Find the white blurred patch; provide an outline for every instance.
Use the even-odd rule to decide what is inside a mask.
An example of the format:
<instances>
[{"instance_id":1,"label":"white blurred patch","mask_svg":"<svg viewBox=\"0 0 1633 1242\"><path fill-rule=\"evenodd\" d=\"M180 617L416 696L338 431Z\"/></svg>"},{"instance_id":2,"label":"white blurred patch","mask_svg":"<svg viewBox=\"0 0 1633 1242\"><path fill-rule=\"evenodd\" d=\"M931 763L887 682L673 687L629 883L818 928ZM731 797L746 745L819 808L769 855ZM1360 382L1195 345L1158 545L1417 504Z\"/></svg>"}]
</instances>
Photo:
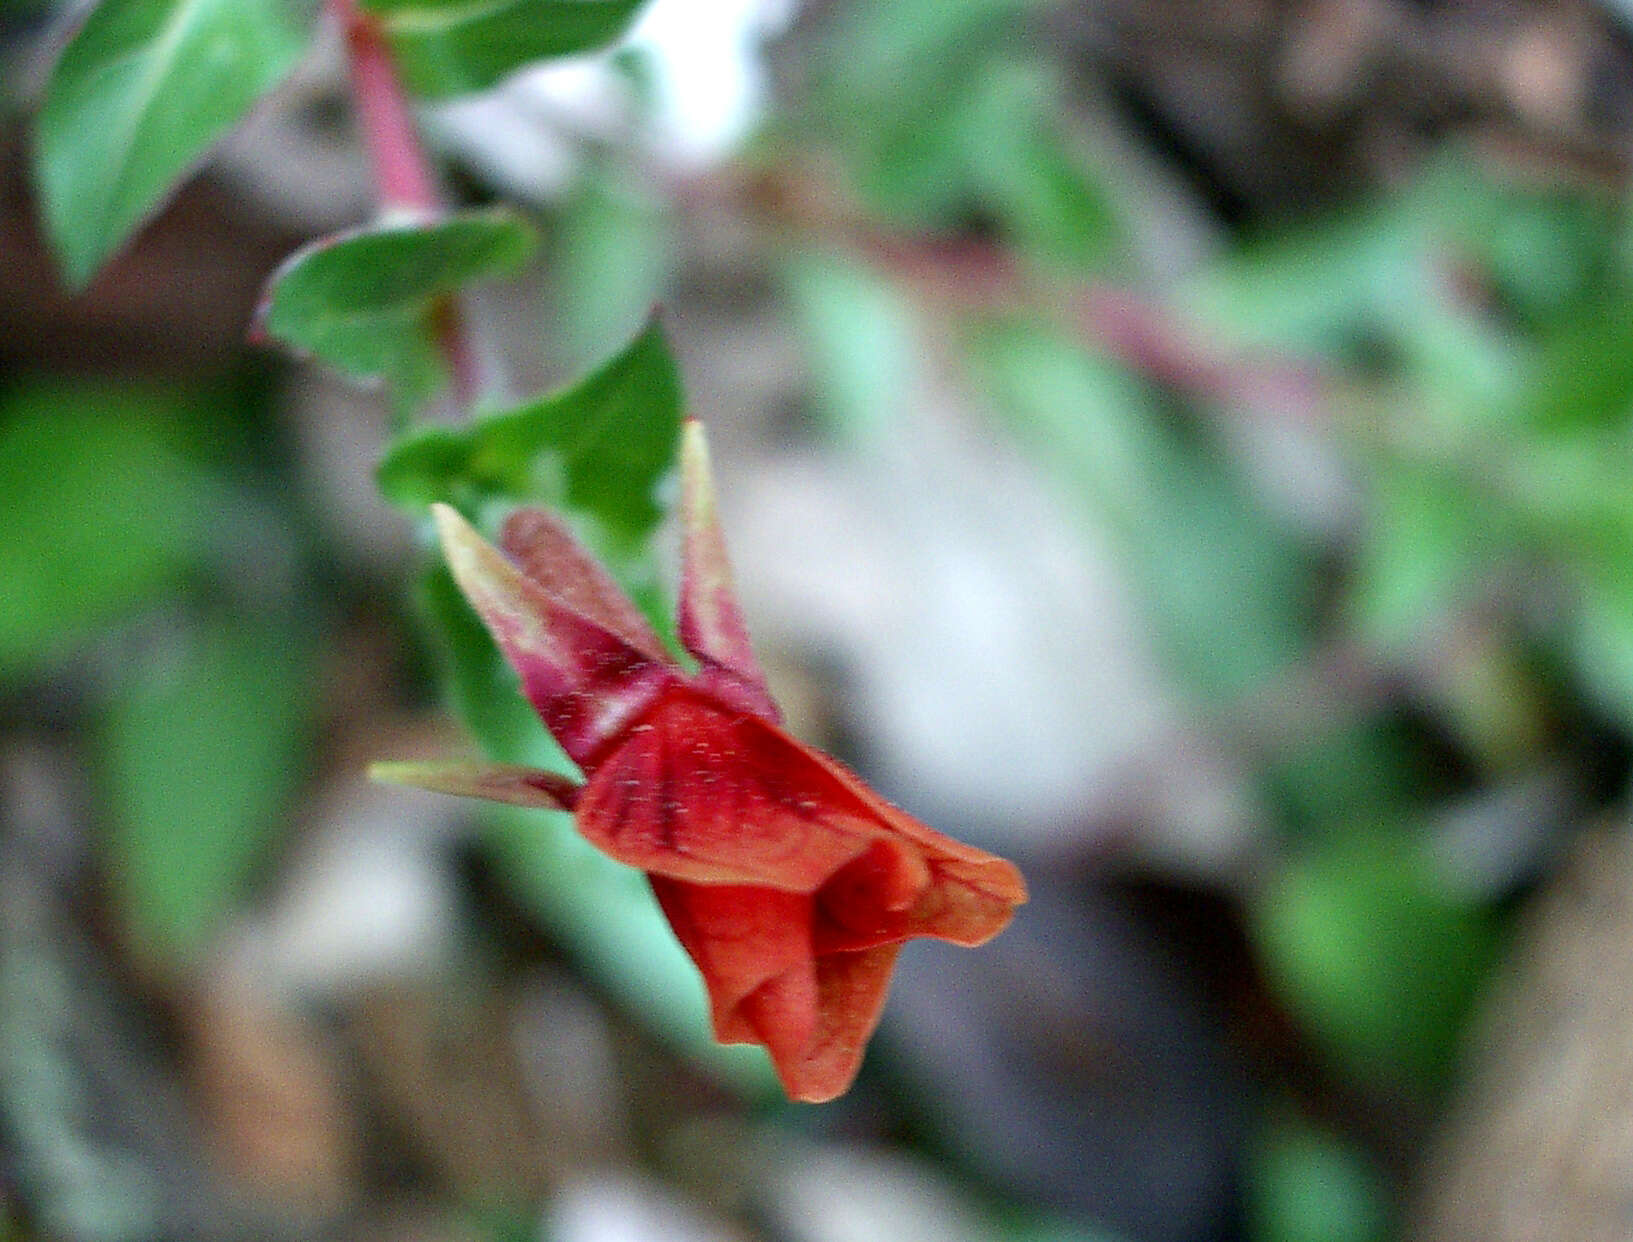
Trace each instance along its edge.
<instances>
[{"instance_id":1,"label":"white blurred patch","mask_svg":"<svg viewBox=\"0 0 1633 1242\"><path fill-rule=\"evenodd\" d=\"M665 162L684 168L711 164L729 155L752 131L766 107L768 92L761 45L787 28L795 12L796 0L653 0L631 32L630 44L650 58L657 104L653 119L653 140Z\"/></svg>"},{"instance_id":2,"label":"white blurred patch","mask_svg":"<svg viewBox=\"0 0 1633 1242\"><path fill-rule=\"evenodd\" d=\"M267 990L293 995L342 993L385 980L428 975L452 960L454 928L457 924L456 896L446 857L453 838L461 829L446 797L372 784L360 776L332 788L313 811L312 833L298 844L273 901L262 911L243 916L226 938L224 957L228 973Z\"/></svg>"},{"instance_id":3,"label":"white blurred patch","mask_svg":"<svg viewBox=\"0 0 1633 1242\"><path fill-rule=\"evenodd\" d=\"M903 411L863 454L836 464L813 458L786 460L723 489L721 498L742 594L758 634L837 653L852 680L854 717L873 775L885 790L926 815L957 815L959 828L996 845L1026 840L1043 849L1076 840L1122 763L1174 723L1176 713L1109 547L1043 484L1040 473L995 430L945 414L957 394L942 392L940 413Z\"/></svg>"},{"instance_id":4,"label":"white blurred patch","mask_svg":"<svg viewBox=\"0 0 1633 1242\"><path fill-rule=\"evenodd\" d=\"M701 1209L657 1183L628 1172L610 1172L603 1175L571 1182L561 1188L546 1206L541 1237L552 1242L737 1242L742 1236L727 1225L706 1215Z\"/></svg>"},{"instance_id":5,"label":"white blurred patch","mask_svg":"<svg viewBox=\"0 0 1633 1242\"><path fill-rule=\"evenodd\" d=\"M780 1161L767 1189L770 1210L779 1227L776 1233L799 1242L942 1242L950 1238L970 1242L990 1242L998 1236L977 1206L950 1180L928 1164L891 1153L833 1146L790 1152L791 1158Z\"/></svg>"},{"instance_id":6,"label":"white blurred patch","mask_svg":"<svg viewBox=\"0 0 1633 1242\"><path fill-rule=\"evenodd\" d=\"M571 185L585 143L635 140L662 166L679 173L692 172L727 158L754 129L766 109L768 90L761 46L788 26L795 7L794 0L654 0L642 12L625 39L613 49L593 55L558 59L519 72L492 90L431 108L427 119L442 143L511 195L538 200L556 197ZM651 94L643 110L629 81L612 61L619 54L637 56Z\"/></svg>"}]
</instances>

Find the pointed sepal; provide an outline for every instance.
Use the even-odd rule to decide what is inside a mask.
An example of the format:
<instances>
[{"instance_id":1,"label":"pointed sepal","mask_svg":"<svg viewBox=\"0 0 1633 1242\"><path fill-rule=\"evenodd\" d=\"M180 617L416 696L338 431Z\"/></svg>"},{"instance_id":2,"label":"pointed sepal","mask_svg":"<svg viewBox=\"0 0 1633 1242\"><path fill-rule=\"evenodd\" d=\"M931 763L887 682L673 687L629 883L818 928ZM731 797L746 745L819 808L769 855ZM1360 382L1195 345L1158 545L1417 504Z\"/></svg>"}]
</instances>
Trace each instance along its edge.
<instances>
[{"instance_id":1,"label":"pointed sepal","mask_svg":"<svg viewBox=\"0 0 1633 1242\"><path fill-rule=\"evenodd\" d=\"M368 772L370 779L385 783L410 786L444 794L479 798L524 807L571 811L581 787L571 779L559 774L518 765L471 762L381 762L370 765Z\"/></svg>"},{"instance_id":2,"label":"pointed sepal","mask_svg":"<svg viewBox=\"0 0 1633 1242\"><path fill-rule=\"evenodd\" d=\"M681 484L682 572L677 624L681 644L704 665L701 680L714 691L774 723L781 720L753 651L736 596L716 506L706 438L701 422L689 418L683 423L680 451Z\"/></svg>"},{"instance_id":3,"label":"pointed sepal","mask_svg":"<svg viewBox=\"0 0 1633 1242\"><path fill-rule=\"evenodd\" d=\"M601 564L588 555L560 518L538 508L525 506L509 515L501 530L499 546L533 582L559 602L586 617L658 663L671 663L671 658L647 620Z\"/></svg>"},{"instance_id":4,"label":"pointed sepal","mask_svg":"<svg viewBox=\"0 0 1633 1242\"><path fill-rule=\"evenodd\" d=\"M678 673L550 594L484 538L450 506L438 504L432 507L447 562L457 584L518 674L523 691L561 747L588 774L606 750L676 679Z\"/></svg>"}]
</instances>

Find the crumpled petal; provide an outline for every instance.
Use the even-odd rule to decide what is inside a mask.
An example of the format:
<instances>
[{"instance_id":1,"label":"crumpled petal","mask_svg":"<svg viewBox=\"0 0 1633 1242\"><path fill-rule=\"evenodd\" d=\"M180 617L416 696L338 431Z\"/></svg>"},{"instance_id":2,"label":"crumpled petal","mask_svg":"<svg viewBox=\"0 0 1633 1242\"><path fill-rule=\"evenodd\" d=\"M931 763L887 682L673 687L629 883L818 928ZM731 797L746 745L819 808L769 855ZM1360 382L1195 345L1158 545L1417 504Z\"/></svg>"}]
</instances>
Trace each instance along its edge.
<instances>
[{"instance_id":1,"label":"crumpled petal","mask_svg":"<svg viewBox=\"0 0 1633 1242\"><path fill-rule=\"evenodd\" d=\"M750 886L692 884L654 875L648 880L679 941L698 967L707 986L715 1035L720 1042L776 1043L778 1048L797 1055L813 1037L817 1022L816 966L811 941L811 896ZM762 1031L743 1004L771 984L777 1001L765 1009L770 1029Z\"/></svg>"},{"instance_id":2,"label":"crumpled petal","mask_svg":"<svg viewBox=\"0 0 1633 1242\"><path fill-rule=\"evenodd\" d=\"M648 872L698 883L745 884L812 894L834 871L867 850L875 837L888 830L868 806L855 798L812 759L813 753L775 726L726 707L710 697L685 689L670 691L599 764L580 797L576 817L581 834L610 856Z\"/></svg>"},{"instance_id":3,"label":"crumpled petal","mask_svg":"<svg viewBox=\"0 0 1633 1242\"><path fill-rule=\"evenodd\" d=\"M789 1096L818 1103L848 1088L878 1021L901 944L917 936L978 945L1001 931L1028 894L1018 870L1006 861L944 836L887 802L839 763L781 730L732 589L700 424L687 420L681 449L683 573L678 625L681 642L701 664L696 675L683 671L611 577L579 548L565 524L538 509L519 509L503 528L501 554L447 506L433 506L450 569L504 653L545 723L587 776L583 787L555 774L504 764L378 764L378 778L521 805L573 810L580 833L607 855L644 871L675 933L704 978L717 1039L764 1045Z\"/></svg>"}]
</instances>

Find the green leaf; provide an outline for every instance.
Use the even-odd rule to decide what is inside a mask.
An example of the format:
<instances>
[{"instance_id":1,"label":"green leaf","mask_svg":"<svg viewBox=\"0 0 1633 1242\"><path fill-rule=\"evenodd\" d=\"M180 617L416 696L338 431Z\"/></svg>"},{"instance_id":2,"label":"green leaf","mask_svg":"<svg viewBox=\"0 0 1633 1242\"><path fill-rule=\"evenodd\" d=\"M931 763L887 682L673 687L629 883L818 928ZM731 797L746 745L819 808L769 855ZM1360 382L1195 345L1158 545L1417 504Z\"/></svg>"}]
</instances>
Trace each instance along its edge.
<instances>
[{"instance_id":1,"label":"green leaf","mask_svg":"<svg viewBox=\"0 0 1633 1242\"><path fill-rule=\"evenodd\" d=\"M1027 256L1080 268L1103 261L1123 235L1117 191L1105 172L1109 162L1090 159L1059 119L1062 86L1037 48L1036 0L903 0L889 5L854 5L832 28L820 53L814 93L821 113L815 122L825 144L839 143L862 193L878 211L925 232L963 230L973 216L992 224Z\"/></svg>"},{"instance_id":2,"label":"green leaf","mask_svg":"<svg viewBox=\"0 0 1633 1242\"><path fill-rule=\"evenodd\" d=\"M102 776L111 809L107 850L110 873L134 933L152 949L167 956L189 956L202 949L286 825L283 812L302 768L308 716L303 644L290 629L268 622L245 622L186 633L176 648L130 664L127 682L113 695L100 729Z\"/></svg>"},{"instance_id":3,"label":"green leaf","mask_svg":"<svg viewBox=\"0 0 1633 1242\"><path fill-rule=\"evenodd\" d=\"M1497 562L1505 550L1505 523L1465 484L1444 472L1405 462L1385 469L1376 481L1367 537L1358 559L1350 592L1351 619L1363 641L1399 649L1423 637L1428 627L1444 621L1448 612L1465 602L1466 595Z\"/></svg>"},{"instance_id":4,"label":"green leaf","mask_svg":"<svg viewBox=\"0 0 1633 1242\"><path fill-rule=\"evenodd\" d=\"M558 215L547 264L559 290L559 319L567 358L577 367L603 358L608 342L625 339L647 321L671 280L678 244L668 206L650 185L599 162L588 168L573 196Z\"/></svg>"},{"instance_id":5,"label":"green leaf","mask_svg":"<svg viewBox=\"0 0 1633 1242\"><path fill-rule=\"evenodd\" d=\"M52 76L38 120L35 166L45 221L69 285L82 288L98 268L160 203L172 185L294 65L306 42L285 0L102 0L65 48Z\"/></svg>"},{"instance_id":6,"label":"green leaf","mask_svg":"<svg viewBox=\"0 0 1633 1242\"><path fill-rule=\"evenodd\" d=\"M0 578L6 601L0 609L0 677L22 672L68 648L157 595L184 573L199 555L217 499L213 482L173 446L167 419L180 405L174 395L127 385L119 389L91 384L18 391L0 402Z\"/></svg>"},{"instance_id":7,"label":"green leaf","mask_svg":"<svg viewBox=\"0 0 1633 1242\"><path fill-rule=\"evenodd\" d=\"M513 71L535 61L594 50L605 46L621 35L644 0L363 0L363 6L381 18L398 70L412 90L424 96L446 96L489 88Z\"/></svg>"},{"instance_id":8,"label":"green leaf","mask_svg":"<svg viewBox=\"0 0 1633 1242\"><path fill-rule=\"evenodd\" d=\"M1252 913L1251 930L1271 982L1313 1033L1357 1078L1424 1086L1440 1081L1452 1062L1463 1023L1495 952L1497 924L1484 910L1451 894L1420 845L1407 837L1354 832L1293 862L1266 890Z\"/></svg>"},{"instance_id":9,"label":"green leaf","mask_svg":"<svg viewBox=\"0 0 1633 1242\"><path fill-rule=\"evenodd\" d=\"M1577 596L1567 618L1565 640L1589 698L1627 727L1633 726L1633 585L1629 584L1625 560L1606 565L1590 563L1583 569Z\"/></svg>"},{"instance_id":10,"label":"green leaf","mask_svg":"<svg viewBox=\"0 0 1633 1242\"><path fill-rule=\"evenodd\" d=\"M1381 1242L1390 1235L1388 1186L1381 1173L1356 1147L1304 1124L1283 1122L1273 1126L1249 1151L1247 1209L1252 1224L1250 1236L1260 1242Z\"/></svg>"},{"instance_id":11,"label":"green leaf","mask_svg":"<svg viewBox=\"0 0 1633 1242\"><path fill-rule=\"evenodd\" d=\"M854 441L868 437L903 409L915 382L917 327L911 310L894 287L864 266L834 254L808 253L791 258L783 271L787 295L798 317L810 361L810 371L817 404L830 432Z\"/></svg>"},{"instance_id":12,"label":"green leaf","mask_svg":"<svg viewBox=\"0 0 1633 1242\"><path fill-rule=\"evenodd\" d=\"M383 492L396 503L418 507L439 500L469 509L487 500L545 500L595 517L610 534L631 545L652 530L661 515L653 490L672 464L683 407L679 376L660 328L654 323L597 371L567 390L457 428L431 428L408 434L389 449L377 474Z\"/></svg>"},{"instance_id":13,"label":"green leaf","mask_svg":"<svg viewBox=\"0 0 1633 1242\"><path fill-rule=\"evenodd\" d=\"M436 392L445 378L435 338L437 312L443 298L466 284L512 272L530 256L537 239L528 223L505 209L463 212L431 223L393 223L352 230L308 245L291 256L270 279L257 317L260 331L359 379L387 381L400 408L408 409Z\"/></svg>"},{"instance_id":14,"label":"green leaf","mask_svg":"<svg viewBox=\"0 0 1633 1242\"><path fill-rule=\"evenodd\" d=\"M1540 350L1523 405L1537 427L1558 430L1573 430L1606 422L1624 426L1633 404L1633 315L1627 290L1618 296L1596 299L1571 316L1555 321L1540 340Z\"/></svg>"}]
</instances>

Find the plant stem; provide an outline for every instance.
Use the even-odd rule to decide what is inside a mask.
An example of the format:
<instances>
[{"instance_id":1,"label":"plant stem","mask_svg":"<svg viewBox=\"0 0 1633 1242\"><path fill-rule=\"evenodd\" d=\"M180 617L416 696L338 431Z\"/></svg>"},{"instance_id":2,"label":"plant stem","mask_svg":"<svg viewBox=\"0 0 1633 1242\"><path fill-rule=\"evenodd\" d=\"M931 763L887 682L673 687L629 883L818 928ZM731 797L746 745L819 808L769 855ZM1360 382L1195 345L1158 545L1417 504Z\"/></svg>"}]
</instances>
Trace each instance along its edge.
<instances>
[{"instance_id":1,"label":"plant stem","mask_svg":"<svg viewBox=\"0 0 1633 1242\"><path fill-rule=\"evenodd\" d=\"M377 19L359 9L354 0L328 0L328 8L341 27L349 62L354 100L372 163L383 212L403 210L439 215L443 207L436 181L420 141L411 111Z\"/></svg>"},{"instance_id":2,"label":"plant stem","mask_svg":"<svg viewBox=\"0 0 1633 1242\"><path fill-rule=\"evenodd\" d=\"M439 218L445 209L435 173L428 159L406 95L378 19L359 8L355 0L326 0L329 11L339 25L348 57L354 102L373 170L382 214L410 213L422 217ZM466 315L458 299L449 295L433 309L432 329L451 376L456 400L461 409L469 411L483 390L481 352L471 337Z\"/></svg>"}]
</instances>

